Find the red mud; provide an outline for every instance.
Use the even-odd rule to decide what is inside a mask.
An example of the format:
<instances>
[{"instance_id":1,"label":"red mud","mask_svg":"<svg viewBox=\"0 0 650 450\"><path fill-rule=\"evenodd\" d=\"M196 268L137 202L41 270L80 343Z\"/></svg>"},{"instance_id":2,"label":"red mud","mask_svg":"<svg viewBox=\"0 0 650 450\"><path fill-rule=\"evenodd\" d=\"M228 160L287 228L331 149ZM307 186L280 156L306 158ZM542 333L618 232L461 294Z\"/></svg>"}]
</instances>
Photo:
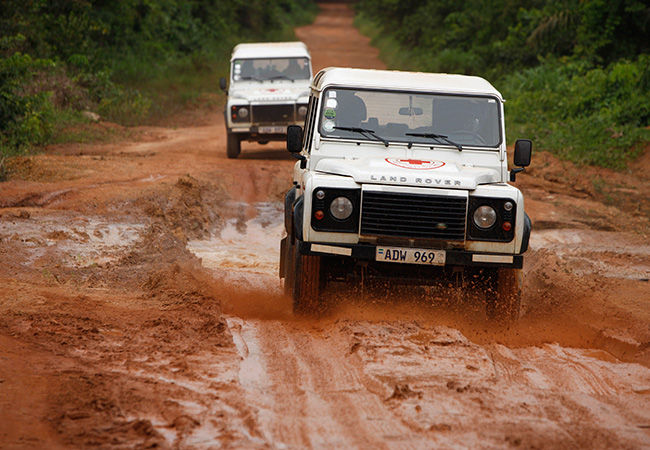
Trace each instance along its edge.
<instances>
[{"instance_id":1,"label":"red mud","mask_svg":"<svg viewBox=\"0 0 650 450\"><path fill-rule=\"evenodd\" d=\"M338 291L321 318L294 317L277 278L278 243L282 232L281 197L290 184L293 163L280 144L265 146L245 144L239 160L226 159L223 114L215 110L206 126L187 128L142 128L121 143L54 146L41 155L13 160L9 180L0 186L0 448L157 447L164 448L373 447L381 448L482 447L640 448L650 446L650 277L648 152L624 174L596 168L578 168L538 152L531 169L517 180L536 228L526 257L524 313L520 323L508 329L487 325L478 300L460 304L454 292L400 290L362 295L356 291ZM326 5L314 24L296 30L313 52L315 68L336 65L382 68L377 52L352 26L352 12L342 5Z\"/></svg>"}]
</instances>

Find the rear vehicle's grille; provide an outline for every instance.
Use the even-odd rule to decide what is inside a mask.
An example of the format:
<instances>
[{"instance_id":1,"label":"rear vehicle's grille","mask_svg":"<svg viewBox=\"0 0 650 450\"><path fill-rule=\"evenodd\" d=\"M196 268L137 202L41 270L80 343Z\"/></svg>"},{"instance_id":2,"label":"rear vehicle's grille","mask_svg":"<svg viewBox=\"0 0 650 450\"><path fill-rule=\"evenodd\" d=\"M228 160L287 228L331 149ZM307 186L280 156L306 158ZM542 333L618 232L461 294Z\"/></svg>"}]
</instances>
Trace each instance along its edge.
<instances>
[{"instance_id":1,"label":"rear vehicle's grille","mask_svg":"<svg viewBox=\"0 0 650 450\"><path fill-rule=\"evenodd\" d=\"M362 199L361 234L369 236L384 236L429 239L464 240L465 234L466 198L442 196L381 192L372 192L364 191Z\"/></svg>"},{"instance_id":2,"label":"rear vehicle's grille","mask_svg":"<svg viewBox=\"0 0 650 450\"><path fill-rule=\"evenodd\" d=\"M252 105L252 120L256 123L265 123L284 124L294 121L294 105Z\"/></svg>"}]
</instances>

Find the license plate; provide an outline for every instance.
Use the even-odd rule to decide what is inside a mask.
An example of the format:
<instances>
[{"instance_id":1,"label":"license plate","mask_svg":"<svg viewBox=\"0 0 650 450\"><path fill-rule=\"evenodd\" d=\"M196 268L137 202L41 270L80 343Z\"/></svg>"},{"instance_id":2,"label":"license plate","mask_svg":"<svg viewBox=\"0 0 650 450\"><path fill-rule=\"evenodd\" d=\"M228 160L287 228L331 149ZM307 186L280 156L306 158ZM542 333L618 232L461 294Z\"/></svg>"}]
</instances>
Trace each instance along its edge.
<instances>
[{"instance_id":1,"label":"license plate","mask_svg":"<svg viewBox=\"0 0 650 450\"><path fill-rule=\"evenodd\" d=\"M444 250L438 250L415 248L385 247L376 247L376 261L429 265L445 265L446 253Z\"/></svg>"},{"instance_id":2,"label":"license plate","mask_svg":"<svg viewBox=\"0 0 650 450\"><path fill-rule=\"evenodd\" d=\"M264 127L259 127L258 132L261 134L286 134L287 130L287 126L262 126Z\"/></svg>"}]
</instances>

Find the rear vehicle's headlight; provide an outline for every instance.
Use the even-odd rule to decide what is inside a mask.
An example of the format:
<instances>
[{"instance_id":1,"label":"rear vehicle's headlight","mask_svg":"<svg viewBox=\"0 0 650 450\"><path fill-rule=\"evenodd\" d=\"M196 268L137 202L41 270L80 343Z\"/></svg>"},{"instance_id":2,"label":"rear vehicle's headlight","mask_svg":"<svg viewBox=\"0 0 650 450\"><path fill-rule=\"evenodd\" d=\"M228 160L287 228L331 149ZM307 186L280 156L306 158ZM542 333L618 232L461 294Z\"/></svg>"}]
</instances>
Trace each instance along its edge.
<instances>
[{"instance_id":1,"label":"rear vehicle's headlight","mask_svg":"<svg viewBox=\"0 0 650 450\"><path fill-rule=\"evenodd\" d=\"M496 221L497 217L495 210L489 206L485 205L477 208L473 215L473 219L476 226L482 229L487 229L493 226Z\"/></svg>"},{"instance_id":2,"label":"rear vehicle's headlight","mask_svg":"<svg viewBox=\"0 0 650 450\"><path fill-rule=\"evenodd\" d=\"M350 217L353 211L353 205L351 201L346 197L341 196L336 198L331 202L330 207L330 212L332 216L339 220L344 220Z\"/></svg>"},{"instance_id":3,"label":"rear vehicle's headlight","mask_svg":"<svg viewBox=\"0 0 650 450\"><path fill-rule=\"evenodd\" d=\"M307 107L303 105L298 108L298 115L302 118L304 118L306 116L307 112Z\"/></svg>"},{"instance_id":4,"label":"rear vehicle's headlight","mask_svg":"<svg viewBox=\"0 0 650 450\"><path fill-rule=\"evenodd\" d=\"M231 108L231 117L234 122L248 122L250 115L249 106L244 106L232 105Z\"/></svg>"}]
</instances>

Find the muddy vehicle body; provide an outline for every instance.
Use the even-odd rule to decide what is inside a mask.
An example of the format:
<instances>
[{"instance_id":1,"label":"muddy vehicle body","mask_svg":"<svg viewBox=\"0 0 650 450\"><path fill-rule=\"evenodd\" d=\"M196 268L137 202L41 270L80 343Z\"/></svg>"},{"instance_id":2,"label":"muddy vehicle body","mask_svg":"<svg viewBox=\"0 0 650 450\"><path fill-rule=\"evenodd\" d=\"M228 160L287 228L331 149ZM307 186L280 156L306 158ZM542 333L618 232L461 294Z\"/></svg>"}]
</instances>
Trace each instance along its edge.
<instances>
[{"instance_id":1,"label":"muddy vehicle body","mask_svg":"<svg viewBox=\"0 0 650 450\"><path fill-rule=\"evenodd\" d=\"M522 280L523 253L527 250L532 223L525 213L522 193L509 183L530 161L532 142L519 139L515 145L514 169L508 170L502 95L483 78L458 75L334 68L327 68L316 75L312 84L305 128L289 127L286 147L299 159L294 170L294 185L285 197L285 224L287 235L281 242L280 278L284 278L285 291L293 296L295 311L318 309L323 291L330 282L382 280L421 285L432 285L452 282L463 289L486 293L486 313L490 318L512 320L519 315Z\"/></svg>"},{"instance_id":2,"label":"muddy vehicle body","mask_svg":"<svg viewBox=\"0 0 650 450\"><path fill-rule=\"evenodd\" d=\"M229 158L237 158L241 151L241 141L265 143L286 139L287 126L294 124L303 124L306 116L310 82L312 78L310 55L305 45L301 42L281 42L279 43L250 43L237 45L232 51L229 89L224 78L220 79L220 88L227 92L228 97L225 112L225 120L227 135L227 154Z\"/></svg>"}]
</instances>

